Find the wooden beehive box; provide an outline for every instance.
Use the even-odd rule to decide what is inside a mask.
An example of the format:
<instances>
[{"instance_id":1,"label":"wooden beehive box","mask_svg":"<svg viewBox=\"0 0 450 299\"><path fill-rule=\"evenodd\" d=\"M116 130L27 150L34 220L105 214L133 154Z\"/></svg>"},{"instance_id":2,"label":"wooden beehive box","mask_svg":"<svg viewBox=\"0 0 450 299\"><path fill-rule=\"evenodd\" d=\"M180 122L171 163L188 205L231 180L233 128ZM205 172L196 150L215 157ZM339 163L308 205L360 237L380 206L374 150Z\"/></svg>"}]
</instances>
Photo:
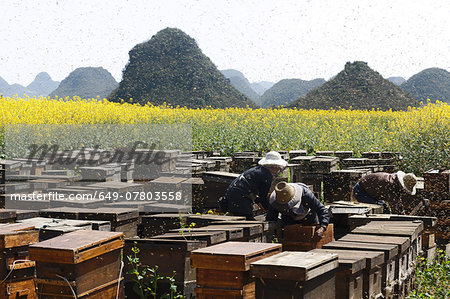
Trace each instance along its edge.
<instances>
[{"instance_id":1,"label":"wooden beehive box","mask_svg":"<svg viewBox=\"0 0 450 299\"><path fill-rule=\"evenodd\" d=\"M338 258L337 254L304 252L284 252L255 262L251 263L251 273L256 279L256 298L260 299L265 298L313 298L322 299L335 298L335 277L338 266Z\"/></svg>"},{"instance_id":2,"label":"wooden beehive box","mask_svg":"<svg viewBox=\"0 0 450 299\"><path fill-rule=\"evenodd\" d=\"M191 255L191 266L197 269L197 287L195 291L197 294L197 298L254 298L255 290L255 283L250 274L250 264L254 262L281 252L281 244L256 243L236 242L228 242L193 251Z\"/></svg>"},{"instance_id":3,"label":"wooden beehive box","mask_svg":"<svg viewBox=\"0 0 450 299\"><path fill-rule=\"evenodd\" d=\"M258 223L237 223L233 224L229 223L225 223L218 221L220 222L214 222L210 224L221 228L225 228L229 227L234 228L241 228L243 231L243 235L242 239L236 241L249 242L262 242L263 232L263 225Z\"/></svg>"},{"instance_id":4,"label":"wooden beehive box","mask_svg":"<svg viewBox=\"0 0 450 299\"><path fill-rule=\"evenodd\" d=\"M140 231L140 237L144 238L148 238L154 236L166 233L173 229L181 228L182 226L186 224L187 214L181 214L170 213L166 214L145 215L141 217Z\"/></svg>"},{"instance_id":5,"label":"wooden beehive box","mask_svg":"<svg viewBox=\"0 0 450 299\"><path fill-rule=\"evenodd\" d=\"M100 220L109 221L111 224L111 230L124 233L125 237L133 237L137 236L137 228L139 216L139 213L137 209L120 208L114 208L102 207L94 209L78 208L72 208L64 207L62 208L45 209L40 211L40 216L43 217L66 219L89 220Z\"/></svg>"},{"instance_id":6,"label":"wooden beehive box","mask_svg":"<svg viewBox=\"0 0 450 299\"><path fill-rule=\"evenodd\" d=\"M333 241L323 246L324 249L330 249L367 251L372 252L378 252L382 253L384 259L379 269L379 277L381 281L380 286L381 286L380 291L384 290L395 284L395 275L396 269L399 269L399 263L398 246L393 244L379 244L371 243L355 242Z\"/></svg>"},{"instance_id":7,"label":"wooden beehive box","mask_svg":"<svg viewBox=\"0 0 450 299\"><path fill-rule=\"evenodd\" d=\"M230 216L222 215L206 214L198 215L194 214L196 215L189 215L187 219L187 224L195 223L195 227L200 227L209 225L213 223L225 221L242 221L246 219L244 216Z\"/></svg>"},{"instance_id":8,"label":"wooden beehive box","mask_svg":"<svg viewBox=\"0 0 450 299\"><path fill-rule=\"evenodd\" d=\"M323 180L323 187L324 199L328 202L339 201L341 200L350 202L353 188L359 179L369 173L371 172L366 169L356 169L354 170L347 169L343 170L333 170L329 173L324 175Z\"/></svg>"},{"instance_id":9,"label":"wooden beehive box","mask_svg":"<svg viewBox=\"0 0 450 299\"><path fill-rule=\"evenodd\" d=\"M409 267L410 247L411 243L409 238L405 237L387 236L370 235L358 234L349 234L339 239L339 241L350 242L382 244L393 244L398 246L399 258L399 262L395 265L395 269L386 269L390 273L386 275L393 275L393 280L398 281L405 280L408 275Z\"/></svg>"},{"instance_id":10,"label":"wooden beehive box","mask_svg":"<svg viewBox=\"0 0 450 299\"><path fill-rule=\"evenodd\" d=\"M196 274L195 269L190 267L191 252L197 249L207 247L206 241L182 240L154 239L125 239L124 257L130 256L134 256L132 249L135 246L141 250L138 256L140 260L140 264L144 267L154 268L158 265L157 273L162 276L173 276L175 271L174 279L179 291L183 293L186 298L190 298L195 284ZM132 294L133 277L129 275L125 275L125 281L127 294ZM168 290L167 285L162 282L158 287L161 291ZM124 273L131 269L130 263L125 263Z\"/></svg>"},{"instance_id":11,"label":"wooden beehive box","mask_svg":"<svg viewBox=\"0 0 450 299\"><path fill-rule=\"evenodd\" d=\"M205 241L208 247L209 246L225 242L227 239L225 231L212 231L208 232L188 231L183 230L181 231L173 232L169 233L161 234L163 235L154 236L150 239L166 239L171 240L169 239L180 240L188 240Z\"/></svg>"},{"instance_id":12,"label":"wooden beehive box","mask_svg":"<svg viewBox=\"0 0 450 299\"><path fill-rule=\"evenodd\" d=\"M323 245L328 243L334 240L334 233L333 235L334 228L334 224L329 224L326 231L321 239L316 239L314 235L317 228L316 226L310 226L298 224L293 225L288 225L283 228L283 251L307 251L318 248L322 248Z\"/></svg>"},{"instance_id":13,"label":"wooden beehive box","mask_svg":"<svg viewBox=\"0 0 450 299\"><path fill-rule=\"evenodd\" d=\"M226 233L226 241L237 241L242 240L243 236L243 228L237 227L232 227L222 226L218 227L214 225L209 225L211 226L207 226L196 228L198 227L191 228L175 229L172 231L183 231L186 235L190 232L208 232L221 231Z\"/></svg>"},{"instance_id":14,"label":"wooden beehive box","mask_svg":"<svg viewBox=\"0 0 450 299\"><path fill-rule=\"evenodd\" d=\"M425 191L441 193L450 194L450 170L429 170L423 174L425 185Z\"/></svg>"},{"instance_id":15,"label":"wooden beehive box","mask_svg":"<svg viewBox=\"0 0 450 299\"><path fill-rule=\"evenodd\" d=\"M193 177L186 180L181 183L183 195L183 200L192 206L192 213L203 213L204 187L204 183L202 179L197 177Z\"/></svg>"},{"instance_id":16,"label":"wooden beehive box","mask_svg":"<svg viewBox=\"0 0 450 299\"><path fill-rule=\"evenodd\" d=\"M290 161L294 158L301 156L305 156L307 155L307 151L305 150L293 150L289 151L289 161Z\"/></svg>"},{"instance_id":17,"label":"wooden beehive box","mask_svg":"<svg viewBox=\"0 0 450 299\"><path fill-rule=\"evenodd\" d=\"M337 269L336 275L335 294L337 299L363 298L364 294L364 281L365 277L366 261L365 257L356 255L351 251L315 249L309 252L312 253L320 253L337 254L338 256L339 267Z\"/></svg>"},{"instance_id":18,"label":"wooden beehive box","mask_svg":"<svg viewBox=\"0 0 450 299\"><path fill-rule=\"evenodd\" d=\"M232 225L235 227L244 224L243 230L247 227L249 228L248 236L249 240L254 239L256 242L259 238L259 228L258 230L252 226L246 226L249 225L259 225L262 227L261 238L261 242L266 243L270 243L275 238L277 234L277 230L278 226L276 221L260 221L256 220L252 221L246 220L229 220L225 221L221 221L211 224L214 225L222 225L220 226ZM250 231L251 228L254 231Z\"/></svg>"},{"instance_id":19,"label":"wooden beehive box","mask_svg":"<svg viewBox=\"0 0 450 299\"><path fill-rule=\"evenodd\" d=\"M150 214L171 213L182 213L180 214L192 212L191 211L191 207L189 205L179 204L174 204L158 202L151 202L147 205L145 205L144 210L145 214Z\"/></svg>"},{"instance_id":20,"label":"wooden beehive box","mask_svg":"<svg viewBox=\"0 0 450 299\"><path fill-rule=\"evenodd\" d=\"M235 178L240 175L236 173L220 172L205 172L201 175L204 182L204 198L203 205L202 209L214 208L218 208L218 201L220 197L225 195L227 189L231 183Z\"/></svg>"},{"instance_id":21,"label":"wooden beehive box","mask_svg":"<svg viewBox=\"0 0 450 299\"><path fill-rule=\"evenodd\" d=\"M39 242L38 236L38 232L34 230L34 226L19 224L2 224L0 227L0 277L4 278L9 274L8 281L3 281L0 285L0 298L37 298L36 288L34 284L35 272L35 262L30 260L28 250L29 245L34 243Z\"/></svg>"},{"instance_id":22,"label":"wooden beehive box","mask_svg":"<svg viewBox=\"0 0 450 299\"><path fill-rule=\"evenodd\" d=\"M399 236L408 237L411 242L411 257L409 261L414 264L417 256L422 252L422 234L424 226L422 221L414 220L416 221L372 221L365 225L356 228L351 232L357 234L364 234L386 236Z\"/></svg>"},{"instance_id":23,"label":"wooden beehive box","mask_svg":"<svg viewBox=\"0 0 450 299\"><path fill-rule=\"evenodd\" d=\"M90 298L89 294L97 292L103 295L110 294L112 288L119 283L119 279L122 249L124 245L123 233L79 230L32 245L30 249L30 258L36 261L36 271L37 277L36 281L38 286L39 296L46 298L59 298L68 296L72 296L72 291L63 277L69 282L73 290L78 298Z\"/></svg>"}]
</instances>

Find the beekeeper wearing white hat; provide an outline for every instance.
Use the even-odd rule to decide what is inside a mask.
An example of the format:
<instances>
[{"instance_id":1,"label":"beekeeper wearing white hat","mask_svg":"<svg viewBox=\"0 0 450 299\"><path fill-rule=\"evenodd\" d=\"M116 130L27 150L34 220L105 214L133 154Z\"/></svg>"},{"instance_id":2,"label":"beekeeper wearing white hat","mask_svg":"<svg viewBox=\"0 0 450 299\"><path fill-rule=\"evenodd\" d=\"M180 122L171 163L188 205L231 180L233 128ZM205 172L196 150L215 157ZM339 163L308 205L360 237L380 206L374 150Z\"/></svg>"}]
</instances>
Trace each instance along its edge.
<instances>
[{"instance_id":1,"label":"beekeeper wearing white hat","mask_svg":"<svg viewBox=\"0 0 450 299\"><path fill-rule=\"evenodd\" d=\"M359 202L381 204L384 206L384 212L388 213L392 212L398 214L402 214L401 203L400 201L402 193L406 193L412 195L416 195L416 189L417 177L412 173L405 174L402 170L395 173L391 173L379 172L366 175L361 178L353 188L353 194L355 199ZM391 210L394 206L395 210Z\"/></svg>"},{"instance_id":2,"label":"beekeeper wearing white hat","mask_svg":"<svg viewBox=\"0 0 450 299\"><path fill-rule=\"evenodd\" d=\"M286 167L288 163L281 156L277 151L271 151L265 155L265 157L258 162L259 165L248 170L243 173L232 182L228 188L225 195L220 200L220 207L222 211L230 213L237 216L245 216L247 220L254 220L253 211L253 203L259 204L266 210L269 208L268 195L274 176Z\"/></svg>"}]
</instances>

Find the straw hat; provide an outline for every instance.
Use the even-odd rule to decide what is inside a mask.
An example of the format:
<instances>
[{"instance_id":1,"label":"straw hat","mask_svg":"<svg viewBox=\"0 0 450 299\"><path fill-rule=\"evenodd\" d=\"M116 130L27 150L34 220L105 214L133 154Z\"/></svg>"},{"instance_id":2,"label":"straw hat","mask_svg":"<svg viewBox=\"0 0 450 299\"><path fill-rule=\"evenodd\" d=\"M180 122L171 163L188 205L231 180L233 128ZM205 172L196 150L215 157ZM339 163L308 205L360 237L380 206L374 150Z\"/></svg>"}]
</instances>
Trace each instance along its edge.
<instances>
[{"instance_id":1,"label":"straw hat","mask_svg":"<svg viewBox=\"0 0 450 299\"><path fill-rule=\"evenodd\" d=\"M300 189L296 184L287 183L283 181L278 183L275 187L275 191L274 192L276 197L276 201L280 204L285 204L289 202L290 202L293 198L295 203L301 201L302 191L301 187Z\"/></svg>"},{"instance_id":2,"label":"straw hat","mask_svg":"<svg viewBox=\"0 0 450 299\"><path fill-rule=\"evenodd\" d=\"M397 176L402 187L411 195L415 195L416 193L416 186L417 180L416 176L412 173L408 173L406 174L402 171L398 171L397 174Z\"/></svg>"},{"instance_id":3,"label":"straw hat","mask_svg":"<svg viewBox=\"0 0 450 299\"><path fill-rule=\"evenodd\" d=\"M258 162L259 165L264 166L277 166L283 168L287 166L288 162L284 160L278 152L274 151L271 151L267 153L265 157Z\"/></svg>"}]
</instances>

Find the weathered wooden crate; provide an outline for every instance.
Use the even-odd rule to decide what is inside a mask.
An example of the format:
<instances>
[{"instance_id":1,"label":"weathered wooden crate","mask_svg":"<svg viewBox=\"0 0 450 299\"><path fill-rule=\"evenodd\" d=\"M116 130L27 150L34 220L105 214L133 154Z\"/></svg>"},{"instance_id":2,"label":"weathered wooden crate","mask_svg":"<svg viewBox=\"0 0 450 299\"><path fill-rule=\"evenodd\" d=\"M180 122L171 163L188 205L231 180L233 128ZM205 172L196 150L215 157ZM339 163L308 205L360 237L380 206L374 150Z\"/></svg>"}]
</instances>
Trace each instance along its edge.
<instances>
[{"instance_id":1,"label":"weathered wooden crate","mask_svg":"<svg viewBox=\"0 0 450 299\"><path fill-rule=\"evenodd\" d=\"M98 220L109 221L111 224L111 230L124 233L125 237L132 237L137 236L137 228L139 216L138 210L134 209L101 207L96 209L72 208L57 208L41 210L40 212L40 216L44 217L64 219L91 220Z\"/></svg>"},{"instance_id":2,"label":"weathered wooden crate","mask_svg":"<svg viewBox=\"0 0 450 299\"><path fill-rule=\"evenodd\" d=\"M36 281L38 289L38 294L39 298L57 299L66 298L74 298L71 290L68 284L63 279L57 280L38 279ZM124 291L123 278L106 283L86 292L80 294L75 298L86 299L120 298L121 299L125 298L124 295ZM70 282L72 288L76 287L76 283ZM119 291L117 290L119 287Z\"/></svg>"},{"instance_id":3,"label":"weathered wooden crate","mask_svg":"<svg viewBox=\"0 0 450 299\"><path fill-rule=\"evenodd\" d=\"M248 225L259 225L262 227L261 240L264 243L269 243L273 241L277 236L277 230L279 227L276 221L260 221L256 220L252 221L246 220L226 220L222 221L216 222L211 225L221 225L223 228L227 225L232 225L236 227L243 224L244 225L243 229L245 230L247 225L249 230L253 228L253 226L249 226ZM259 238L259 229L248 233L249 239L250 240ZM252 235L254 236L252 239Z\"/></svg>"},{"instance_id":4,"label":"weathered wooden crate","mask_svg":"<svg viewBox=\"0 0 450 299\"><path fill-rule=\"evenodd\" d=\"M302 155L292 158L290 161L290 163L295 165L291 174L291 182L298 182L298 174L301 173L306 173L311 171L311 161L316 157L314 156L310 156Z\"/></svg>"},{"instance_id":5,"label":"weathered wooden crate","mask_svg":"<svg viewBox=\"0 0 450 299\"><path fill-rule=\"evenodd\" d=\"M423 175L425 184L425 191L434 192L444 193L449 194L450 192L450 170L428 170L430 171L426 171Z\"/></svg>"},{"instance_id":6,"label":"weathered wooden crate","mask_svg":"<svg viewBox=\"0 0 450 299\"><path fill-rule=\"evenodd\" d=\"M209 214L205 214L199 215L196 214L192 215L188 215L187 220L187 224L190 225L191 223L195 223L195 226L198 227L206 226L216 222L233 221L242 221L246 219L244 216L233 216L221 215Z\"/></svg>"},{"instance_id":7,"label":"weathered wooden crate","mask_svg":"<svg viewBox=\"0 0 450 299\"><path fill-rule=\"evenodd\" d=\"M229 172L230 170L232 159L231 157L220 157L216 156L218 157L209 157L203 158L207 160L213 161L215 162L215 166L213 170L216 171L220 171Z\"/></svg>"},{"instance_id":8,"label":"weathered wooden crate","mask_svg":"<svg viewBox=\"0 0 450 299\"><path fill-rule=\"evenodd\" d=\"M256 298L316 298L320 299L336 298L335 288L336 282L336 271L338 267L338 256L335 254L312 252L283 252L261 260L251 263L251 273L256 279Z\"/></svg>"},{"instance_id":9,"label":"weathered wooden crate","mask_svg":"<svg viewBox=\"0 0 450 299\"><path fill-rule=\"evenodd\" d=\"M137 256L139 257L142 267L157 268L157 273L164 277L173 276L175 271L174 279L179 291L187 298L190 298L194 290L196 275L196 270L190 267L191 252L196 249L202 248L207 246L206 241L178 240L156 239L125 239L124 257L130 256L135 257L131 249L135 246L139 248L140 252ZM129 298L134 298L135 295L132 290L133 283L133 277L127 273L125 276L126 292ZM168 290L167 284L163 281L158 281L158 289L163 290ZM125 263L124 273L131 269L130 263Z\"/></svg>"},{"instance_id":10,"label":"weathered wooden crate","mask_svg":"<svg viewBox=\"0 0 450 299\"><path fill-rule=\"evenodd\" d=\"M216 231L225 232L226 236L226 241L237 241L242 240L243 236L243 228L237 227L227 227L226 225L222 226L211 225L209 226L200 227L188 228L181 228L170 230L173 231L183 231L186 236L189 232L214 232Z\"/></svg>"},{"instance_id":11,"label":"weathered wooden crate","mask_svg":"<svg viewBox=\"0 0 450 299\"><path fill-rule=\"evenodd\" d=\"M398 246L398 263L395 264L395 269L391 269L387 268L386 276L393 275L393 281L401 281L405 280L408 275L410 271L409 267L410 249L411 242L409 238L405 237L385 236L372 235L356 234L349 234L339 239L339 241L348 242L368 243L381 244L392 244Z\"/></svg>"},{"instance_id":12,"label":"weathered wooden crate","mask_svg":"<svg viewBox=\"0 0 450 299\"><path fill-rule=\"evenodd\" d=\"M40 217L36 217L23 220L19 220L18 222L26 225L33 226L39 231L39 240L42 241L70 232L83 229L86 230L92 230L92 224L90 221L82 220L56 219Z\"/></svg>"},{"instance_id":13,"label":"weathered wooden crate","mask_svg":"<svg viewBox=\"0 0 450 299\"><path fill-rule=\"evenodd\" d=\"M236 241L249 242L262 242L263 236L263 231L264 229L262 224L258 223L224 223L220 221L216 222L211 223L211 225L215 225L217 227L224 228L228 227L235 228L241 228L243 231L243 238Z\"/></svg>"},{"instance_id":14,"label":"weathered wooden crate","mask_svg":"<svg viewBox=\"0 0 450 299\"><path fill-rule=\"evenodd\" d=\"M205 241L208 247L209 246L221 243L226 242L227 239L225 231L219 231L201 232L181 230L181 231L167 233L151 237L151 239L163 239L172 240L170 239L179 240L188 240Z\"/></svg>"},{"instance_id":15,"label":"weathered wooden crate","mask_svg":"<svg viewBox=\"0 0 450 299\"><path fill-rule=\"evenodd\" d=\"M365 158L359 158L354 157L350 158L342 159L341 164L344 169L351 167L358 167L362 166L373 165L370 163L374 162L372 160Z\"/></svg>"},{"instance_id":16,"label":"weathered wooden crate","mask_svg":"<svg viewBox=\"0 0 450 299\"><path fill-rule=\"evenodd\" d=\"M151 180L160 177L162 172L168 172L176 170L176 160L181 151L177 150L159 150L157 151L149 149L136 149L136 156L141 156L140 160L144 161L142 162L135 161L135 168L133 174L133 180ZM151 161L149 162L145 162L146 161Z\"/></svg>"},{"instance_id":17,"label":"weathered wooden crate","mask_svg":"<svg viewBox=\"0 0 450 299\"><path fill-rule=\"evenodd\" d=\"M204 183L202 179L197 177L193 177L186 180L181 183L183 199L183 202L192 205L192 213L199 213L203 212L204 190Z\"/></svg>"},{"instance_id":18,"label":"weathered wooden crate","mask_svg":"<svg viewBox=\"0 0 450 299\"><path fill-rule=\"evenodd\" d=\"M1 252L0 261L0 277L5 277L7 272L11 270L15 260L29 260L28 253L28 249L29 245L39 242L39 232L34 230L34 226L18 223L12 224L0 224L0 248ZM14 268L15 270L34 267L34 262L16 262Z\"/></svg>"},{"instance_id":19,"label":"weathered wooden crate","mask_svg":"<svg viewBox=\"0 0 450 299\"><path fill-rule=\"evenodd\" d=\"M225 195L227 189L233 180L240 175L236 173L218 172L206 172L202 174L202 178L204 182L204 194L203 209L214 208L219 208L218 202L220 197Z\"/></svg>"},{"instance_id":20,"label":"weathered wooden crate","mask_svg":"<svg viewBox=\"0 0 450 299\"><path fill-rule=\"evenodd\" d=\"M310 164L312 173L329 173L334 170L337 170L338 166L339 158L337 157L321 156L317 156L311 160Z\"/></svg>"},{"instance_id":21,"label":"weathered wooden crate","mask_svg":"<svg viewBox=\"0 0 450 299\"><path fill-rule=\"evenodd\" d=\"M256 156L252 155L244 156L236 156L232 155L232 161L230 167L231 171L235 173L242 173L247 170L257 165L261 157Z\"/></svg>"},{"instance_id":22,"label":"weathered wooden crate","mask_svg":"<svg viewBox=\"0 0 450 299\"><path fill-rule=\"evenodd\" d=\"M323 189L324 199L328 202L338 201L342 200L347 201L351 201L352 194L353 188L361 177L366 175L371 172L367 169L353 170L345 169L347 170L334 170L327 174L323 175Z\"/></svg>"},{"instance_id":23,"label":"weathered wooden crate","mask_svg":"<svg viewBox=\"0 0 450 299\"><path fill-rule=\"evenodd\" d=\"M0 223L12 223L15 221L16 217L16 211L11 209L0 209Z\"/></svg>"},{"instance_id":24,"label":"weathered wooden crate","mask_svg":"<svg viewBox=\"0 0 450 299\"><path fill-rule=\"evenodd\" d=\"M186 224L187 214L172 214L164 214L146 215L142 216L141 220L140 229L140 237L145 238L149 238L154 236L163 234L173 229L181 228L182 226Z\"/></svg>"},{"instance_id":25,"label":"weathered wooden crate","mask_svg":"<svg viewBox=\"0 0 450 299\"><path fill-rule=\"evenodd\" d=\"M386 236L399 236L408 237L411 242L411 249L410 257L408 261L412 265L414 265L416 261L416 257L422 252L422 233L424 226L422 221L414 220L416 221L373 221L365 225L355 228L351 233L358 234L364 234ZM414 268L411 265L410 269Z\"/></svg>"},{"instance_id":26,"label":"weathered wooden crate","mask_svg":"<svg viewBox=\"0 0 450 299\"><path fill-rule=\"evenodd\" d=\"M366 258L360 255L355 255L353 251L337 250L314 249L309 253L330 254L337 254L338 258L339 266L336 271L335 298L345 299L356 298L363 298L365 293L368 294L370 290L364 290L365 275L366 271Z\"/></svg>"},{"instance_id":27,"label":"weathered wooden crate","mask_svg":"<svg viewBox=\"0 0 450 299\"><path fill-rule=\"evenodd\" d=\"M144 183L144 191L146 192L150 192L154 193L159 192L167 192L165 193L173 192L174 194L178 192L182 192L182 190L181 183L186 180L186 178L180 177L159 177L151 181ZM171 203L171 201L167 200L166 203ZM176 200L172 200L173 203Z\"/></svg>"},{"instance_id":28,"label":"weathered wooden crate","mask_svg":"<svg viewBox=\"0 0 450 299\"><path fill-rule=\"evenodd\" d=\"M197 287L195 290L198 298L254 298L255 290L255 282L250 273L250 264L254 262L281 252L281 244L256 243L236 242L228 242L193 251L191 255L191 266L197 269Z\"/></svg>"},{"instance_id":29,"label":"weathered wooden crate","mask_svg":"<svg viewBox=\"0 0 450 299\"><path fill-rule=\"evenodd\" d=\"M0 298L16 298L16 296L25 296L22 298L37 298L35 287L30 288L30 279L32 282L34 278L35 262L30 260L28 249L30 245L39 241L38 236L38 232L34 230L33 226L21 224L2 224L0 227L0 277L5 278L9 272L8 281L3 281L0 285Z\"/></svg>"},{"instance_id":30,"label":"weathered wooden crate","mask_svg":"<svg viewBox=\"0 0 450 299\"><path fill-rule=\"evenodd\" d=\"M150 204L146 205L145 204L144 210L145 214L150 214L171 213L179 213L183 214L191 212L191 208L189 205L179 204L173 204L158 202L150 202Z\"/></svg>"},{"instance_id":31,"label":"weathered wooden crate","mask_svg":"<svg viewBox=\"0 0 450 299\"><path fill-rule=\"evenodd\" d=\"M324 150L322 151L316 151L315 154L317 156L328 156L332 157L335 156L334 151Z\"/></svg>"},{"instance_id":32,"label":"weathered wooden crate","mask_svg":"<svg viewBox=\"0 0 450 299\"><path fill-rule=\"evenodd\" d=\"M307 151L305 150L293 150L289 151L289 161L290 161L294 158L301 156L305 156L307 155Z\"/></svg>"},{"instance_id":33,"label":"weathered wooden crate","mask_svg":"<svg viewBox=\"0 0 450 299\"><path fill-rule=\"evenodd\" d=\"M334 224L329 224L322 238L318 239L313 236L317 228L316 226L309 226L298 224L285 226L282 230L283 230L283 251L307 251L318 248L322 248L326 244L334 240Z\"/></svg>"},{"instance_id":34,"label":"weathered wooden crate","mask_svg":"<svg viewBox=\"0 0 450 299\"><path fill-rule=\"evenodd\" d=\"M379 268L378 278L380 281L380 291L388 289L396 284L395 273L396 269L399 269L399 264L398 245L392 244L379 244L373 243L337 241L333 241L323 246L324 249L354 250L361 251L378 252L383 254L383 259ZM376 293L375 296L370 298L376 298Z\"/></svg>"},{"instance_id":35,"label":"weathered wooden crate","mask_svg":"<svg viewBox=\"0 0 450 299\"><path fill-rule=\"evenodd\" d=\"M0 298L5 299L15 299L19 298L28 299L38 299L38 295L36 285L35 283L34 268L32 274L30 272L30 276L21 278L17 278L3 282L0 286Z\"/></svg>"},{"instance_id":36,"label":"weathered wooden crate","mask_svg":"<svg viewBox=\"0 0 450 299\"><path fill-rule=\"evenodd\" d=\"M354 153L352 152L354 151L336 151L335 150L334 155L340 159L340 163L343 159L352 158Z\"/></svg>"},{"instance_id":37,"label":"weathered wooden crate","mask_svg":"<svg viewBox=\"0 0 450 299\"><path fill-rule=\"evenodd\" d=\"M123 233L79 230L29 246L30 258L36 262L36 271L39 296L54 298L69 296L73 296L71 289L65 281L60 277L64 277L71 285L73 290L78 298L85 296L89 299L88 295L109 285L116 284L120 278L121 257L124 240Z\"/></svg>"},{"instance_id":38,"label":"weathered wooden crate","mask_svg":"<svg viewBox=\"0 0 450 299\"><path fill-rule=\"evenodd\" d=\"M345 249L316 249L311 252L322 251L339 255L339 259L345 260L364 259L362 280L354 282L352 287L357 289L360 282L362 285L362 296L358 297L356 296L350 298L384 298L393 298L387 296L382 290L381 269L384 264L384 256L383 252L373 251L356 250L352 249L349 250ZM336 293L338 289L343 290L341 289L346 286L336 282ZM346 278L338 274L337 279ZM393 293L393 289L391 290L389 294Z\"/></svg>"}]
</instances>

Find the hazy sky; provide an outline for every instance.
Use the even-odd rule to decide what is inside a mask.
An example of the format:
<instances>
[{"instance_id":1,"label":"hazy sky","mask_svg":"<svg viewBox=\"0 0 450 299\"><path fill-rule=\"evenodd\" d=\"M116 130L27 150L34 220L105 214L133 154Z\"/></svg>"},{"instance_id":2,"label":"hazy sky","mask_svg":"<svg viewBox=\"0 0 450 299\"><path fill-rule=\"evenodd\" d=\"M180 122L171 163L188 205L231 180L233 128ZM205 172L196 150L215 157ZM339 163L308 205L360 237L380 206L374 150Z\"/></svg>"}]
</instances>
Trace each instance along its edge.
<instances>
[{"instance_id":1,"label":"hazy sky","mask_svg":"<svg viewBox=\"0 0 450 299\"><path fill-rule=\"evenodd\" d=\"M10 84L17 83L28 85L40 71L47 71L54 80L60 81L76 68L90 66L103 66L120 82L123 69L128 60L128 51L136 44L146 41L159 31L167 27L177 27L195 39L204 53L221 69L233 68L241 71L252 82L265 80L274 82L286 78L311 79L321 77L327 79L341 71L347 61L363 60L385 77L396 76L408 77L426 68L438 67L450 70L450 0L419 1L403 0L314 0L272 1L228 0L168 1L140 0L82 0L30 0L26 1L0 0L0 76Z\"/></svg>"}]
</instances>

